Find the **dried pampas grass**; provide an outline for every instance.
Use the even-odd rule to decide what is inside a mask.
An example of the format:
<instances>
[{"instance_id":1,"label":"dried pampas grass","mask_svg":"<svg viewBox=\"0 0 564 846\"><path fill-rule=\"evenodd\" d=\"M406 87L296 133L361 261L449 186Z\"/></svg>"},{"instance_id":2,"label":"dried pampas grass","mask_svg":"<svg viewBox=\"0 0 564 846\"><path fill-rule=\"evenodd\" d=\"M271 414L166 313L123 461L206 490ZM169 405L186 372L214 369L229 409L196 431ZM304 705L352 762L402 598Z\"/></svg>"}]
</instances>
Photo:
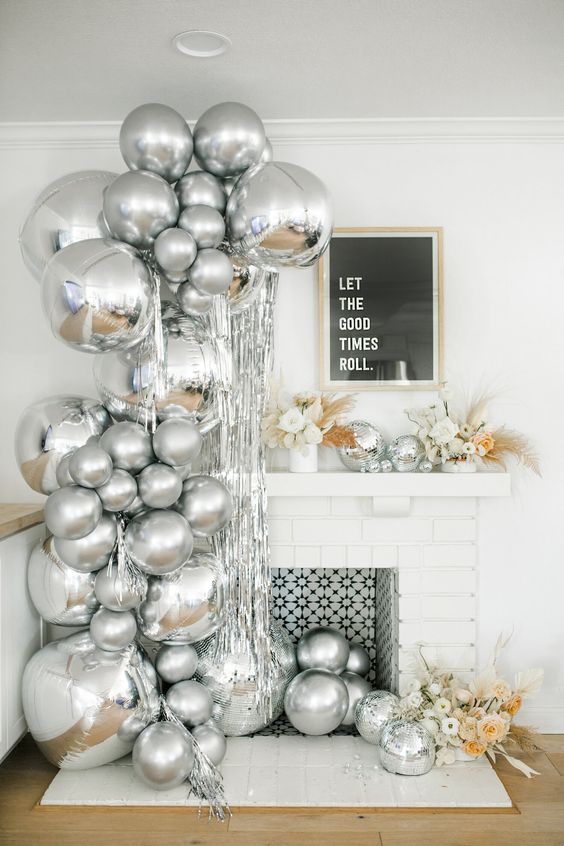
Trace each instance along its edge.
<instances>
[{"instance_id":1,"label":"dried pampas grass","mask_svg":"<svg viewBox=\"0 0 564 846\"><path fill-rule=\"evenodd\" d=\"M342 424L344 416L351 412L354 407L356 398L354 395L321 394L321 401L323 413L317 424L322 430L331 425L334 420L338 424Z\"/></svg>"},{"instance_id":2,"label":"dried pampas grass","mask_svg":"<svg viewBox=\"0 0 564 846\"><path fill-rule=\"evenodd\" d=\"M536 730L529 726L519 726L512 723L506 742L510 742L517 746L521 751L530 754L542 748L538 743L538 734Z\"/></svg>"},{"instance_id":3,"label":"dried pampas grass","mask_svg":"<svg viewBox=\"0 0 564 846\"><path fill-rule=\"evenodd\" d=\"M329 446L337 448L353 448L356 444L356 439L353 431L345 426L335 425L323 435L322 446Z\"/></svg>"},{"instance_id":4,"label":"dried pampas grass","mask_svg":"<svg viewBox=\"0 0 564 846\"><path fill-rule=\"evenodd\" d=\"M539 476L541 476L540 459L534 451L528 438L520 433L503 426L491 433L494 441L494 446L492 450L483 456L482 460L486 463L495 465L504 470L506 469L506 458L510 456Z\"/></svg>"}]
</instances>

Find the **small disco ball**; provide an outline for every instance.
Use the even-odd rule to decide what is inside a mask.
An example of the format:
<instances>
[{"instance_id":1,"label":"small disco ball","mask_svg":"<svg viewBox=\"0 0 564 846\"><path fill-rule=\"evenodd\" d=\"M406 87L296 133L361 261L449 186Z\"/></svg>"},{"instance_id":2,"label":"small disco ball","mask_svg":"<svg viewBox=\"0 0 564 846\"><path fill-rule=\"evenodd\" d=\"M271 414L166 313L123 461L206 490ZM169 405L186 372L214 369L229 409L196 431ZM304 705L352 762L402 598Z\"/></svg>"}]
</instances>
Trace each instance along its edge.
<instances>
[{"instance_id":1,"label":"small disco ball","mask_svg":"<svg viewBox=\"0 0 564 846\"><path fill-rule=\"evenodd\" d=\"M339 449L340 458L347 469L359 472L371 472L375 462L384 456L386 449L385 441L380 431L369 422L360 420L354 420L347 424L348 428L352 430L357 444L353 447L343 447Z\"/></svg>"},{"instance_id":2,"label":"small disco ball","mask_svg":"<svg viewBox=\"0 0 564 846\"><path fill-rule=\"evenodd\" d=\"M379 749L380 764L389 772L408 776L425 774L432 768L435 761L435 740L429 731L419 722L399 719L388 722L383 728L380 736Z\"/></svg>"},{"instance_id":3,"label":"small disco ball","mask_svg":"<svg viewBox=\"0 0 564 846\"><path fill-rule=\"evenodd\" d=\"M372 744L378 744L381 732L384 725L393 718L393 713L399 702L398 696L390 692L381 690L374 690L362 697L357 704L355 710L355 725L363 739Z\"/></svg>"},{"instance_id":4,"label":"small disco ball","mask_svg":"<svg viewBox=\"0 0 564 846\"><path fill-rule=\"evenodd\" d=\"M419 464L425 457L425 449L423 443L417 436L408 434L398 436L390 445L388 451L389 458L395 470L399 472L410 472L416 470Z\"/></svg>"}]
</instances>

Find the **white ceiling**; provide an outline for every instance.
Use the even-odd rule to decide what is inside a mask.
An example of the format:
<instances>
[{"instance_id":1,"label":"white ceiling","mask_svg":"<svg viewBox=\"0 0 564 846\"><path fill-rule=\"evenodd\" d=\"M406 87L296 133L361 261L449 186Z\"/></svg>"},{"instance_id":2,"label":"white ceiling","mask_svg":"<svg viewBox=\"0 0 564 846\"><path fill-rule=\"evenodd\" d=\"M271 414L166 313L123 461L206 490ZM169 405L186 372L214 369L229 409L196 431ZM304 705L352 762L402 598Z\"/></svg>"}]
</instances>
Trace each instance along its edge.
<instances>
[{"instance_id":1,"label":"white ceiling","mask_svg":"<svg viewBox=\"0 0 564 846\"><path fill-rule=\"evenodd\" d=\"M0 121L118 120L140 102L161 101L178 108L187 118L196 118L207 106L222 100L244 100L266 118L491 117L564 116L564 0L0 0ZM176 33L192 28L218 30L232 39L233 47L225 56L204 60L186 57L172 49L171 40Z\"/></svg>"}]
</instances>

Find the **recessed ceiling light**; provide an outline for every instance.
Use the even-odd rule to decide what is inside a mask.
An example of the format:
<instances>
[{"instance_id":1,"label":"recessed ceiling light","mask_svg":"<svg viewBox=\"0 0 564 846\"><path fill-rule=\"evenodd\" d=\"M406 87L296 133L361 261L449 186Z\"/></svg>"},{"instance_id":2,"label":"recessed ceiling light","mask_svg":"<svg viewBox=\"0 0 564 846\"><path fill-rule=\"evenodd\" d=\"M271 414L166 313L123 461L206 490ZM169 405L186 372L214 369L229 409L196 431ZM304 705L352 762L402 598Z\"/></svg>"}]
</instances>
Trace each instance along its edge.
<instances>
[{"instance_id":1,"label":"recessed ceiling light","mask_svg":"<svg viewBox=\"0 0 564 846\"><path fill-rule=\"evenodd\" d=\"M179 34L174 37L172 42L176 49L183 53L193 57L206 58L218 56L226 52L231 47L231 42L229 38L223 34L211 31L199 30L190 30Z\"/></svg>"}]
</instances>

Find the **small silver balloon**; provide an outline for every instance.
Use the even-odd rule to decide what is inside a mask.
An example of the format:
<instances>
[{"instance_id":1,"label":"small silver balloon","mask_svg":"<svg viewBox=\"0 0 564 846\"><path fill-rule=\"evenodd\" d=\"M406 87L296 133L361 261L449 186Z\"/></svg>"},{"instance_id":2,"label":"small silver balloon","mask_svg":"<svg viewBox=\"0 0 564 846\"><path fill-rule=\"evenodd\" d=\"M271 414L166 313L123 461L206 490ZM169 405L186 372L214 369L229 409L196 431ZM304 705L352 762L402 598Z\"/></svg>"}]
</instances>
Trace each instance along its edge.
<instances>
[{"instance_id":1,"label":"small silver balloon","mask_svg":"<svg viewBox=\"0 0 564 846\"><path fill-rule=\"evenodd\" d=\"M372 685L363 677L353 672L345 671L340 676L346 685L349 697L349 706L346 714L342 721L342 725L351 726L355 724L355 713L356 707L361 698L371 691Z\"/></svg>"},{"instance_id":2,"label":"small silver balloon","mask_svg":"<svg viewBox=\"0 0 564 846\"><path fill-rule=\"evenodd\" d=\"M127 172L117 177L105 190L103 206L104 218L113 237L140 249L148 249L152 247L155 239L163 230L176 225L179 213L178 200L172 188L167 181L155 173L140 170L135 172Z\"/></svg>"},{"instance_id":3,"label":"small silver balloon","mask_svg":"<svg viewBox=\"0 0 564 846\"><path fill-rule=\"evenodd\" d=\"M325 669L338 674L344 671L349 657L350 650L348 642L342 633L329 627L316 627L304 633L298 642L296 652L298 664L301 670L317 668Z\"/></svg>"},{"instance_id":4,"label":"small silver balloon","mask_svg":"<svg viewBox=\"0 0 564 846\"><path fill-rule=\"evenodd\" d=\"M180 285L176 294L177 300L180 307L184 313L190 316L197 317L207 313L211 308L213 304L213 295L202 293L189 282L185 282Z\"/></svg>"},{"instance_id":5,"label":"small silver balloon","mask_svg":"<svg viewBox=\"0 0 564 846\"><path fill-rule=\"evenodd\" d=\"M207 171L221 177L238 174L258 162L264 150L266 139L264 127L258 115L246 105L236 102L225 102L214 105L201 115L194 129L194 155L200 166Z\"/></svg>"},{"instance_id":6,"label":"small silver balloon","mask_svg":"<svg viewBox=\"0 0 564 846\"><path fill-rule=\"evenodd\" d=\"M274 157L272 144L268 138L266 140L265 146L259 160L262 163L266 163L272 161Z\"/></svg>"},{"instance_id":7,"label":"small silver balloon","mask_svg":"<svg viewBox=\"0 0 564 846\"><path fill-rule=\"evenodd\" d=\"M299 673L289 684L284 699L285 712L292 725L299 731L307 735L320 735L330 733L341 724L347 713L349 702L349 697L346 684L339 676L325 669L308 669Z\"/></svg>"},{"instance_id":8,"label":"small silver balloon","mask_svg":"<svg viewBox=\"0 0 564 846\"><path fill-rule=\"evenodd\" d=\"M117 566L107 566L96 574L94 589L96 597L102 606L109 610L118 612L137 608L146 595L148 584L146 579L142 574L138 575L135 586L131 586L124 577L120 577Z\"/></svg>"},{"instance_id":9,"label":"small silver balloon","mask_svg":"<svg viewBox=\"0 0 564 846\"><path fill-rule=\"evenodd\" d=\"M135 475L155 460L151 442L151 436L140 424L129 421L123 421L114 424L106 430L100 439L99 446L109 454L115 468L125 470Z\"/></svg>"},{"instance_id":10,"label":"small silver balloon","mask_svg":"<svg viewBox=\"0 0 564 846\"><path fill-rule=\"evenodd\" d=\"M99 605L94 590L94 573L80 573L66 565L57 554L53 545L53 537L51 536L44 541L40 541L32 551L28 565L27 580L30 597L36 609L44 621L63 626L83 626L88 624Z\"/></svg>"},{"instance_id":11,"label":"small silver balloon","mask_svg":"<svg viewBox=\"0 0 564 846\"><path fill-rule=\"evenodd\" d=\"M196 726L191 729L191 733L193 737L197 742L201 750L212 763L217 766L221 763L225 756L227 751L227 742L224 734L215 724L212 719L206 723Z\"/></svg>"},{"instance_id":12,"label":"small silver balloon","mask_svg":"<svg viewBox=\"0 0 564 846\"><path fill-rule=\"evenodd\" d=\"M400 701L395 694L387 691L377 690L369 693L360 699L355 710L355 725L361 736L368 742L372 744L378 744L381 731L384 725L393 718L394 712Z\"/></svg>"},{"instance_id":13,"label":"small silver balloon","mask_svg":"<svg viewBox=\"0 0 564 846\"><path fill-rule=\"evenodd\" d=\"M194 647L188 644L184 645L170 644L165 643L160 648L157 653L155 661L155 665L157 672L162 680L170 684L174 684L178 682L192 678L197 669L198 661L198 655Z\"/></svg>"},{"instance_id":14,"label":"small silver balloon","mask_svg":"<svg viewBox=\"0 0 564 846\"><path fill-rule=\"evenodd\" d=\"M155 790L169 790L181 784L187 780L194 764L193 744L187 731L172 722L158 722L146 728L136 739L132 756L133 770L136 777Z\"/></svg>"},{"instance_id":15,"label":"small silver balloon","mask_svg":"<svg viewBox=\"0 0 564 846\"><path fill-rule=\"evenodd\" d=\"M118 512L123 511L131 506L137 495L137 483L131 474L122 469L114 469L106 483L96 489L105 510L112 512Z\"/></svg>"},{"instance_id":16,"label":"small silver balloon","mask_svg":"<svg viewBox=\"0 0 564 846\"><path fill-rule=\"evenodd\" d=\"M101 517L96 527L88 534L78 539L66 539L62 537L54 537L54 548L62 560L70 567L80 572L89 572L96 571L107 565L113 552L117 537L116 519L113 514L105 512Z\"/></svg>"},{"instance_id":17,"label":"small silver balloon","mask_svg":"<svg viewBox=\"0 0 564 846\"><path fill-rule=\"evenodd\" d=\"M174 183L185 173L191 161L193 150L193 140L189 126L181 115L169 106L156 103L148 103L137 107L127 115L122 124L119 139L120 151L128 168L133 171L143 170L155 173L169 182Z\"/></svg>"},{"instance_id":18,"label":"small silver balloon","mask_svg":"<svg viewBox=\"0 0 564 846\"><path fill-rule=\"evenodd\" d=\"M190 727L200 725L204 723L211 718L212 714L213 701L210 693L204 685L194 680L184 680L172 685L167 692L166 699L170 708L180 721Z\"/></svg>"},{"instance_id":19,"label":"small silver balloon","mask_svg":"<svg viewBox=\"0 0 564 846\"><path fill-rule=\"evenodd\" d=\"M69 469L70 460L73 454L73 450L63 455L58 464L55 473L56 481L60 487L65 487L76 483L70 474Z\"/></svg>"},{"instance_id":20,"label":"small silver balloon","mask_svg":"<svg viewBox=\"0 0 564 846\"><path fill-rule=\"evenodd\" d=\"M379 756L381 765L389 772L404 776L413 776L422 775L430 771L435 761L435 740L432 734L419 722L398 719L388 722L382 730L379 742Z\"/></svg>"},{"instance_id":21,"label":"small silver balloon","mask_svg":"<svg viewBox=\"0 0 564 846\"><path fill-rule=\"evenodd\" d=\"M231 284L227 293L229 308L231 314L237 314L249 308L255 301L266 279L266 272L262 269L249 264L239 256L230 255L233 269L233 275Z\"/></svg>"},{"instance_id":22,"label":"small silver balloon","mask_svg":"<svg viewBox=\"0 0 564 846\"><path fill-rule=\"evenodd\" d=\"M154 254L159 267L168 275L173 277L176 273L186 279L185 273L195 260L198 249L197 243L189 230L185 231L186 227L180 228L173 227L165 230L158 235L154 244Z\"/></svg>"},{"instance_id":23,"label":"small silver balloon","mask_svg":"<svg viewBox=\"0 0 564 846\"><path fill-rule=\"evenodd\" d=\"M90 636L93 642L102 650L113 652L122 650L134 639L137 629L136 619L132 611L115 611L102 607L93 616L90 622Z\"/></svg>"},{"instance_id":24,"label":"small silver balloon","mask_svg":"<svg viewBox=\"0 0 564 846\"><path fill-rule=\"evenodd\" d=\"M147 511L147 507L143 501L140 496L137 495L133 501L125 510L125 515L130 519L146 511Z\"/></svg>"},{"instance_id":25,"label":"small silver balloon","mask_svg":"<svg viewBox=\"0 0 564 846\"><path fill-rule=\"evenodd\" d=\"M421 440L416 435L407 434L398 436L393 440L388 449L388 456L394 469L399 472L410 472L416 470L421 462L425 457L425 448Z\"/></svg>"},{"instance_id":26,"label":"small silver balloon","mask_svg":"<svg viewBox=\"0 0 564 846\"><path fill-rule=\"evenodd\" d=\"M197 426L191 421L181 418L172 418L161 423L157 428L153 436L153 450L160 461L173 466L187 464L197 458L201 451L203 441L202 436Z\"/></svg>"},{"instance_id":27,"label":"small silver balloon","mask_svg":"<svg viewBox=\"0 0 564 846\"><path fill-rule=\"evenodd\" d=\"M361 420L354 420L347 423L347 428L352 429L356 442L355 447L343 447L338 449L341 460L347 469L360 472L369 470L371 462L378 461L384 457L386 449L385 441L380 431L369 422Z\"/></svg>"},{"instance_id":28,"label":"small silver balloon","mask_svg":"<svg viewBox=\"0 0 564 846\"><path fill-rule=\"evenodd\" d=\"M367 651L363 646L355 642L350 642L350 651L345 670L349 672L355 673L363 677L367 675L371 668L371 661Z\"/></svg>"},{"instance_id":29,"label":"small silver balloon","mask_svg":"<svg viewBox=\"0 0 564 846\"><path fill-rule=\"evenodd\" d=\"M386 473L392 472L393 468L392 462L388 459L382 459L380 463L380 468L381 472Z\"/></svg>"},{"instance_id":30,"label":"small silver balloon","mask_svg":"<svg viewBox=\"0 0 564 846\"><path fill-rule=\"evenodd\" d=\"M196 287L200 292L212 295L216 295L226 292L232 283L233 271L231 261L224 253L216 249L203 249L198 252L196 259L188 271L188 281Z\"/></svg>"},{"instance_id":31,"label":"small silver balloon","mask_svg":"<svg viewBox=\"0 0 564 846\"><path fill-rule=\"evenodd\" d=\"M161 463L154 463L143 469L137 478L139 493L144 503L149 507L155 509L166 509L173 505L177 500L182 492L182 481L178 473L171 466Z\"/></svg>"},{"instance_id":32,"label":"small silver balloon","mask_svg":"<svg viewBox=\"0 0 564 846\"><path fill-rule=\"evenodd\" d=\"M57 537L75 540L84 537L93 531L99 523L102 516L102 504L95 491L74 485L56 490L49 495L45 504L44 512L45 522L49 531Z\"/></svg>"},{"instance_id":33,"label":"small silver balloon","mask_svg":"<svg viewBox=\"0 0 564 846\"><path fill-rule=\"evenodd\" d=\"M230 196L236 184L240 174L236 174L238 175L226 177L222 179L222 182L227 198Z\"/></svg>"},{"instance_id":34,"label":"small silver balloon","mask_svg":"<svg viewBox=\"0 0 564 846\"><path fill-rule=\"evenodd\" d=\"M151 575L164 575L180 568L191 556L193 545L192 531L184 518L175 511L160 509L146 512L137 516L128 524L125 534L125 546L133 562L144 572Z\"/></svg>"},{"instance_id":35,"label":"small silver balloon","mask_svg":"<svg viewBox=\"0 0 564 846\"><path fill-rule=\"evenodd\" d=\"M106 483L110 478L113 467L111 458L102 448L94 444L85 444L73 453L69 462L69 473L74 483L89 488L96 488Z\"/></svg>"},{"instance_id":36,"label":"small silver balloon","mask_svg":"<svg viewBox=\"0 0 564 846\"><path fill-rule=\"evenodd\" d=\"M138 716L133 715L122 723L117 732L118 738L124 742L129 744L133 744L137 738L147 726L147 721Z\"/></svg>"},{"instance_id":37,"label":"small silver balloon","mask_svg":"<svg viewBox=\"0 0 564 846\"><path fill-rule=\"evenodd\" d=\"M183 485L183 491L175 507L178 512L183 515L190 525L195 537L210 537L226 526L233 514L233 502L231 494L224 484L219 480L209 476L198 475L189 477Z\"/></svg>"},{"instance_id":38,"label":"small silver balloon","mask_svg":"<svg viewBox=\"0 0 564 846\"><path fill-rule=\"evenodd\" d=\"M432 472L433 468L433 462L426 458L423 458L420 462L418 468L419 472L426 473Z\"/></svg>"},{"instance_id":39,"label":"small silver balloon","mask_svg":"<svg viewBox=\"0 0 564 846\"><path fill-rule=\"evenodd\" d=\"M206 205L194 205L183 210L179 218L178 226L193 238L198 250L217 247L223 242L225 234L225 224L223 216L218 210Z\"/></svg>"},{"instance_id":40,"label":"small silver balloon","mask_svg":"<svg viewBox=\"0 0 564 846\"><path fill-rule=\"evenodd\" d=\"M204 205L214 208L222 214L225 210L227 198L221 181L210 173L202 171L194 171L187 174L178 181L175 187L175 191L178 199L180 208L184 209L188 207Z\"/></svg>"},{"instance_id":41,"label":"small silver balloon","mask_svg":"<svg viewBox=\"0 0 564 846\"><path fill-rule=\"evenodd\" d=\"M183 482L189 477L192 471L192 467L191 462L187 464L179 465L172 465L180 477Z\"/></svg>"}]
</instances>

